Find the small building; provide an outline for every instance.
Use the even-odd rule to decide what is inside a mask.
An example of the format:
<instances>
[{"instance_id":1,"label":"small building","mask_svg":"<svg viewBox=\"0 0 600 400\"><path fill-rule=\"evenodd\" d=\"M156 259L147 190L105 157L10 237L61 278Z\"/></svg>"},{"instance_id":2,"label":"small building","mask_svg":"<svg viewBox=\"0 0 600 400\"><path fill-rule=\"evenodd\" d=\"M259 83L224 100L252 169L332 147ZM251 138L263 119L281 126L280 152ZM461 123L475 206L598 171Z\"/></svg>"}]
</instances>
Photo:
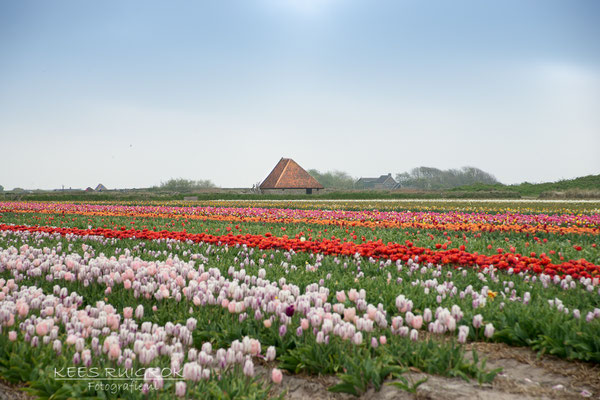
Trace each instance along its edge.
<instances>
[{"instance_id":1,"label":"small building","mask_svg":"<svg viewBox=\"0 0 600 400\"><path fill-rule=\"evenodd\" d=\"M391 172L386 175L382 175L377 178L360 178L355 184L355 189L374 190L391 190L397 188L398 184L392 177Z\"/></svg>"},{"instance_id":2,"label":"small building","mask_svg":"<svg viewBox=\"0 0 600 400\"><path fill-rule=\"evenodd\" d=\"M312 194L314 190L318 191L324 187L313 177L292 159L288 158L282 158L263 182L258 186L263 193L297 193L304 192L307 194Z\"/></svg>"},{"instance_id":3,"label":"small building","mask_svg":"<svg viewBox=\"0 0 600 400\"><path fill-rule=\"evenodd\" d=\"M95 190L90 187L87 187L85 190L85 192L92 192Z\"/></svg>"},{"instance_id":4,"label":"small building","mask_svg":"<svg viewBox=\"0 0 600 400\"><path fill-rule=\"evenodd\" d=\"M99 183L95 189L95 191L102 192L102 191L106 191L107 189L104 185L100 183L100 185Z\"/></svg>"}]
</instances>

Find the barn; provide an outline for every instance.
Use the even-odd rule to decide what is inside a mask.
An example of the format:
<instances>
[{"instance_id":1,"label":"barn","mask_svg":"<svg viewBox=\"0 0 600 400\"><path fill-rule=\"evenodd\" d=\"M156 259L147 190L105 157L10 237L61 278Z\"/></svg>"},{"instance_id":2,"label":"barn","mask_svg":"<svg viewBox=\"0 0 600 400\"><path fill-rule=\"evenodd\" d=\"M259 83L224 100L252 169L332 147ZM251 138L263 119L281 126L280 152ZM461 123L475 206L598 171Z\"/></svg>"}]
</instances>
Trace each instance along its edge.
<instances>
[{"instance_id":1,"label":"barn","mask_svg":"<svg viewBox=\"0 0 600 400\"><path fill-rule=\"evenodd\" d=\"M323 186L305 170L291 158L281 158L275 167L259 187L263 193L302 193L311 194L316 191L323 189Z\"/></svg>"}]
</instances>

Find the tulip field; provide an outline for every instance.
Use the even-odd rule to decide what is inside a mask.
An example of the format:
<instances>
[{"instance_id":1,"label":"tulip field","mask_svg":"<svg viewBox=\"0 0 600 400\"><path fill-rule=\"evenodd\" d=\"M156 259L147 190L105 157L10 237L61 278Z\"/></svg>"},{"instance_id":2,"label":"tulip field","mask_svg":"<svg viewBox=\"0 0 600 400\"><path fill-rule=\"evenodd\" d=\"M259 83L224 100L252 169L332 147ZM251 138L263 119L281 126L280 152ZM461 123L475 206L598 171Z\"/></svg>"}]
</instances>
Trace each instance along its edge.
<instances>
[{"instance_id":1,"label":"tulip field","mask_svg":"<svg viewBox=\"0 0 600 400\"><path fill-rule=\"evenodd\" d=\"M489 367L472 344L501 343L592 366L600 364L600 203L383 202L371 201L305 202L216 201L203 203L62 203L0 202L0 377L39 398L261 398L286 397L285 382L293 377L335 376L327 391L358 396L387 387L414 394L425 381L406 379L410 370L482 384L493 382L503 371Z\"/></svg>"}]
</instances>

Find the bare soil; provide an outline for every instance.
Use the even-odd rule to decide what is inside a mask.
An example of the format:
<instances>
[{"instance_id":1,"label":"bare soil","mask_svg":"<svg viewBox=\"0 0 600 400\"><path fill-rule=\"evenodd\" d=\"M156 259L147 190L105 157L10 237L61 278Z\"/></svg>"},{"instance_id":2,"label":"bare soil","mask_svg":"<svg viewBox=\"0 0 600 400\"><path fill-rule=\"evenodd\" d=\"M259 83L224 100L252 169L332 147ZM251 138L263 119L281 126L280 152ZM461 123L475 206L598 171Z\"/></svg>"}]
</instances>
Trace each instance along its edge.
<instances>
[{"instance_id":1,"label":"bare soil","mask_svg":"<svg viewBox=\"0 0 600 400\"><path fill-rule=\"evenodd\" d=\"M568 361L545 355L539 356L528 348L520 348L492 343L476 343L471 345L477 349L481 359L487 357L487 369L492 370L502 366L503 370L491 384L479 385L476 380L467 382L459 378L451 378L429 375L413 370L404 376L415 382L427 376L427 381L418 387L416 394L405 392L393 386L384 385L378 393L371 389L362 395L360 399L386 400L399 399L463 400L468 399L495 400L556 399L576 399L589 398L600 399L600 365ZM309 399L314 400L337 399L357 399L351 395L328 392L326 388L338 382L335 377L321 377L290 375L285 375L282 384L276 388L273 394L277 395L286 391L285 399Z\"/></svg>"},{"instance_id":2,"label":"bare soil","mask_svg":"<svg viewBox=\"0 0 600 400\"><path fill-rule=\"evenodd\" d=\"M29 400L34 399L26 393L19 389L24 386L16 385L12 384L0 378L0 400Z\"/></svg>"}]
</instances>

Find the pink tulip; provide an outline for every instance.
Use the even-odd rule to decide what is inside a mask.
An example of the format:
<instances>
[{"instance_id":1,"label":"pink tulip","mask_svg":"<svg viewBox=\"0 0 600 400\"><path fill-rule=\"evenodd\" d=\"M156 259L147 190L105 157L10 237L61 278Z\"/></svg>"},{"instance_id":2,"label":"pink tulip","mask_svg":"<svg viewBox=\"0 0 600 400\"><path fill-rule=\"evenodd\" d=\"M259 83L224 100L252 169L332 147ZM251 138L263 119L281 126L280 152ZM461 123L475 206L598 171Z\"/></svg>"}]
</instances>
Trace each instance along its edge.
<instances>
[{"instance_id":1,"label":"pink tulip","mask_svg":"<svg viewBox=\"0 0 600 400\"><path fill-rule=\"evenodd\" d=\"M308 330L309 327L309 323L308 319L304 318L301 321L301 326L302 330Z\"/></svg>"},{"instance_id":2,"label":"pink tulip","mask_svg":"<svg viewBox=\"0 0 600 400\"><path fill-rule=\"evenodd\" d=\"M283 376L281 370L274 368L272 371L272 377L271 375L272 381L276 384L277 384L281 383Z\"/></svg>"},{"instance_id":3,"label":"pink tulip","mask_svg":"<svg viewBox=\"0 0 600 400\"><path fill-rule=\"evenodd\" d=\"M121 350L119 344L113 344L110 346L109 353L109 358L113 360L116 360L121 354Z\"/></svg>"},{"instance_id":4,"label":"pink tulip","mask_svg":"<svg viewBox=\"0 0 600 400\"><path fill-rule=\"evenodd\" d=\"M252 339L250 343L250 354L254 355L252 356L257 356L261 351L261 346L259 341L255 339Z\"/></svg>"},{"instance_id":5,"label":"pink tulip","mask_svg":"<svg viewBox=\"0 0 600 400\"><path fill-rule=\"evenodd\" d=\"M48 332L48 326L46 322L44 320L36 325L36 334L40 336L45 336Z\"/></svg>"},{"instance_id":6,"label":"pink tulip","mask_svg":"<svg viewBox=\"0 0 600 400\"><path fill-rule=\"evenodd\" d=\"M352 302L356 302L359 296L358 291L355 289L350 289L348 293L348 297Z\"/></svg>"},{"instance_id":7,"label":"pink tulip","mask_svg":"<svg viewBox=\"0 0 600 400\"><path fill-rule=\"evenodd\" d=\"M67 336L66 343L70 345L76 344L75 343L77 339L77 338L74 334L70 334Z\"/></svg>"},{"instance_id":8,"label":"pink tulip","mask_svg":"<svg viewBox=\"0 0 600 400\"><path fill-rule=\"evenodd\" d=\"M377 314L377 309L373 307L369 307L367 313L367 317L371 320L375 320L376 312Z\"/></svg>"},{"instance_id":9,"label":"pink tulip","mask_svg":"<svg viewBox=\"0 0 600 400\"><path fill-rule=\"evenodd\" d=\"M339 314L343 314L345 308L344 305L345 304L337 303L333 305L333 311Z\"/></svg>"},{"instance_id":10,"label":"pink tulip","mask_svg":"<svg viewBox=\"0 0 600 400\"><path fill-rule=\"evenodd\" d=\"M131 307L125 307L123 310L123 312L124 318L128 319L132 318L133 314L133 308Z\"/></svg>"},{"instance_id":11,"label":"pink tulip","mask_svg":"<svg viewBox=\"0 0 600 400\"><path fill-rule=\"evenodd\" d=\"M417 316L416 316L412 319L411 324L414 329L421 329L421 328L423 324L423 317L419 315Z\"/></svg>"},{"instance_id":12,"label":"pink tulip","mask_svg":"<svg viewBox=\"0 0 600 400\"><path fill-rule=\"evenodd\" d=\"M235 301L231 301L228 305L228 309L229 313L235 313L236 309L236 303Z\"/></svg>"},{"instance_id":13,"label":"pink tulip","mask_svg":"<svg viewBox=\"0 0 600 400\"><path fill-rule=\"evenodd\" d=\"M352 322L355 320L356 316L356 312L355 308L352 307L344 310L344 320L348 322Z\"/></svg>"},{"instance_id":14,"label":"pink tulip","mask_svg":"<svg viewBox=\"0 0 600 400\"><path fill-rule=\"evenodd\" d=\"M344 303L346 300L346 295L344 291L338 291L340 292L336 292L336 298L339 303Z\"/></svg>"},{"instance_id":15,"label":"pink tulip","mask_svg":"<svg viewBox=\"0 0 600 400\"><path fill-rule=\"evenodd\" d=\"M176 396L180 397L184 397L186 393L186 383L182 381L180 381L175 384L175 388Z\"/></svg>"},{"instance_id":16,"label":"pink tulip","mask_svg":"<svg viewBox=\"0 0 600 400\"><path fill-rule=\"evenodd\" d=\"M18 314L21 318L26 316L27 315L29 311L29 307L27 303L22 302L18 302L16 307L17 311Z\"/></svg>"},{"instance_id":17,"label":"pink tulip","mask_svg":"<svg viewBox=\"0 0 600 400\"><path fill-rule=\"evenodd\" d=\"M17 337L17 335L16 331L10 331L8 336L9 340L13 342L16 341Z\"/></svg>"}]
</instances>

